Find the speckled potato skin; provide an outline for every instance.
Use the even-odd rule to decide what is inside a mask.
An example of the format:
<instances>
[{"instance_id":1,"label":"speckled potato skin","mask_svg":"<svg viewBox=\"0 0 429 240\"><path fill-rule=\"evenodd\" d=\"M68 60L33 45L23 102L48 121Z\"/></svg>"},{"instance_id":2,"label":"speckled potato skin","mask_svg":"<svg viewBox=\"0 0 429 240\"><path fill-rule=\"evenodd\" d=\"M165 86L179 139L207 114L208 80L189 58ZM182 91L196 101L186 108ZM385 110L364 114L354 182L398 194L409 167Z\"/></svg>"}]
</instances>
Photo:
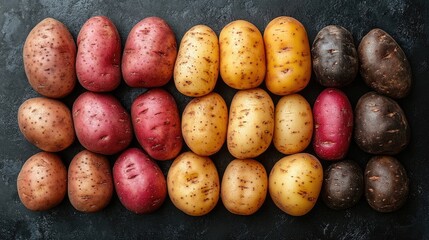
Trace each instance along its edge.
<instances>
[{"instance_id":1,"label":"speckled potato skin","mask_svg":"<svg viewBox=\"0 0 429 240\"><path fill-rule=\"evenodd\" d=\"M264 33L264 41L265 45L267 69L265 81L269 91L277 95L286 95L298 92L305 88L308 84L310 80L312 71L311 62L310 46L306 31L302 24L294 18L285 16L281 16L272 20L266 27Z\"/></svg>"},{"instance_id":2,"label":"speckled potato skin","mask_svg":"<svg viewBox=\"0 0 429 240\"><path fill-rule=\"evenodd\" d=\"M235 159L228 164L223 176L221 186L221 199L226 209L232 213L240 215L249 215L253 214L260 209L266 198L268 187L268 178L267 173L263 165L259 162L253 159Z\"/></svg>"},{"instance_id":3,"label":"speckled potato skin","mask_svg":"<svg viewBox=\"0 0 429 240\"><path fill-rule=\"evenodd\" d=\"M17 189L19 198L26 208L33 211L42 211L50 209L61 203L65 196L67 191L67 171L65 166L59 156L53 153L43 152L39 152L32 156L25 162L20 171L17 178Z\"/></svg>"},{"instance_id":4,"label":"speckled potato skin","mask_svg":"<svg viewBox=\"0 0 429 240\"><path fill-rule=\"evenodd\" d=\"M50 152L57 152L65 149L73 143L75 139L75 135L71 112L65 104L57 100L43 97L38 97L34 98L31 98L22 103L18 110L18 125L25 138L31 143L42 150Z\"/></svg>"},{"instance_id":5,"label":"speckled potato skin","mask_svg":"<svg viewBox=\"0 0 429 240\"><path fill-rule=\"evenodd\" d=\"M178 91L187 96L194 97L200 97L212 92L216 85L219 73L219 42L216 33L209 27L205 25L196 25L187 31L183 37L180 44L174 68L174 82Z\"/></svg>"},{"instance_id":6,"label":"speckled potato skin","mask_svg":"<svg viewBox=\"0 0 429 240\"><path fill-rule=\"evenodd\" d=\"M23 51L23 60L25 72L29 83L35 91L44 96L52 98L61 98L71 93L76 84L76 72L75 68L76 54L76 46L73 37L65 25L57 20L52 18L46 18L37 24L29 33L24 44Z\"/></svg>"},{"instance_id":7,"label":"speckled potato skin","mask_svg":"<svg viewBox=\"0 0 429 240\"><path fill-rule=\"evenodd\" d=\"M228 122L228 109L226 103L222 97L217 93L212 92L202 97L192 99L186 106L182 114L182 120L181 122L183 138L188 147L195 153L202 156L209 156L219 151L225 142Z\"/></svg>"},{"instance_id":8,"label":"speckled potato skin","mask_svg":"<svg viewBox=\"0 0 429 240\"><path fill-rule=\"evenodd\" d=\"M231 103L229 117L227 133L227 146L229 151L235 158L242 159L254 158L265 152L271 143L273 137L274 127L274 104L271 98L267 92L260 88L254 88L256 89L242 90L238 91L234 96Z\"/></svg>"},{"instance_id":9,"label":"speckled potato skin","mask_svg":"<svg viewBox=\"0 0 429 240\"><path fill-rule=\"evenodd\" d=\"M216 167L210 158L197 155L192 152L184 152L177 157L173 162L168 172L167 179L168 194L172 202L178 209L191 216L201 216L209 213L216 205L219 199L220 185L219 177Z\"/></svg>"},{"instance_id":10,"label":"speckled potato skin","mask_svg":"<svg viewBox=\"0 0 429 240\"><path fill-rule=\"evenodd\" d=\"M73 207L77 210L83 212L96 212L101 210L109 204L113 193L113 179L109 161L105 156L91 152L87 150L83 150L76 155L75 156L70 163L68 170L68 197Z\"/></svg>"},{"instance_id":11,"label":"speckled potato skin","mask_svg":"<svg viewBox=\"0 0 429 240\"><path fill-rule=\"evenodd\" d=\"M257 87L263 82L265 76L266 68L265 52L262 35L256 26L249 22L244 20L236 20L226 25L221 31L219 36L220 58L220 74L224 82L229 86L235 89L249 89Z\"/></svg>"},{"instance_id":12,"label":"speckled potato skin","mask_svg":"<svg viewBox=\"0 0 429 240\"><path fill-rule=\"evenodd\" d=\"M273 167L269 176L269 193L275 205L288 214L294 216L301 216L306 214L313 208L317 201L322 186L323 178L323 169L319 160L313 155L306 153L298 153L281 158Z\"/></svg>"},{"instance_id":13,"label":"speckled potato skin","mask_svg":"<svg viewBox=\"0 0 429 240\"><path fill-rule=\"evenodd\" d=\"M278 102L275 109L275 124L273 142L276 149L283 154L292 154L301 152L307 148L311 141L313 133L313 116L311 107L307 100L302 96L298 94L290 94L292 95L283 96Z\"/></svg>"}]
</instances>

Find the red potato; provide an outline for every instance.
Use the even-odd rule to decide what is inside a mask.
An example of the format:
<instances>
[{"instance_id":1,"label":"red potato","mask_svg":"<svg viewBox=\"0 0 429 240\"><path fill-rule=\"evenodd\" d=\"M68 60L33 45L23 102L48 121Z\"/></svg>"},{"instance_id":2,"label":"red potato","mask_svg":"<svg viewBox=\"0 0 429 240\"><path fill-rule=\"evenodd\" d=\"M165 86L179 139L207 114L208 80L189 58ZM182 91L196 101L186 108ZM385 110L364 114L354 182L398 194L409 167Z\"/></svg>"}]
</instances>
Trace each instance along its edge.
<instances>
[{"instance_id":1,"label":"red potato","mask_svg":"<svg viewBox=\"0 0 429 240\"><path fill-rule=\"evenodd\" d=\"M149 213L158 209L163 203L167 195L167 189L166 180L161 170L155 161L151 160L144 152L136 148L132 148L123 152L116 161L113 168L113 176L115 188L118 196L125 208L137 214Z\"/></svg>"},{"instance_id":2,"label":"red potato","mask_svg":"<svg viewBox=\"0 0 429 240\"><path fill-rule=\"evenodd\" d=\"M146 152L153 158L157 160L168 160L176 157L179 153L183 145L179 111L178 110L177 105L172 95L163 89L152 89L142 94L133 101L131 108L131 116L134 130L137 140Z\"/></svg>"},{"instance_id":3,"label":"red potato","mask_svg":"<svg viewBox=\"0 0 429 240\"><path fill-rule=\"evenodd\" d=\"M108 155L117 153L125 149L130 143L133 137L132 126L129 114L114 96L107 94L88 92L84 92L74 102L72 110L73 120L77 138L82 145L87 149L93 152Z\"/></svg>"},{"instance_id":4,"label":"red potato","mask_svg":"<svg viewBox=\"0 0 429 240\"><path fill-rule=\"evenodd\" d=\"M122 65L122 73L125 83L131 87L159 87L164 85L172 78L174 66L177 54L177 45L174 33L166 21L158 17L149 17L142 20L133 27L130 32L126 41L123 54Z\"/></svg>"},{"instance_id":5,"label":"red potato","mask_svg":"<svg viewBox=\"0 0 429 240\"><path fill-rule=\"evenodd\" d=\"M344 158L349 148L353 127L353 114L351 105L346 95L340 90L332 88L328 88L321 92L317 98L313 107L314 125L315 127L313 141L313 147L317 155L321 158L327 160L338 160Z\"/></svg>"},{"instance_id":6,"label":"red potato","mask_svg":"<svg viewBox=\"0 0 429 240\"><path fill-rule=\"evenodd\" d=\"M77 40L78 49L76 59L76 74L81 85L87 90L97 92L107 92L113 90L120 85L121 77L120 65L121 57L121 40L116 27L110 19L104 16L94 16L86 21L82 27L78 35Z\"/></svg>"}]
</instances>

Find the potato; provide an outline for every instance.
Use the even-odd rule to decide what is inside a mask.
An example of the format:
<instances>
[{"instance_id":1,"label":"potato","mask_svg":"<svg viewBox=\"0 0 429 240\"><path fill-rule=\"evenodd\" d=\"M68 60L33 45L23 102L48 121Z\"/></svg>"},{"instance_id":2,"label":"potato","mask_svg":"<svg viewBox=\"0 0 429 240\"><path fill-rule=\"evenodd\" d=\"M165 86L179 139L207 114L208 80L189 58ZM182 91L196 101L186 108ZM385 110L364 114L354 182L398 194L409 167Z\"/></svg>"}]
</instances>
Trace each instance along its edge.
<instances>
[{"instance_id":1,"label":"potato","mask_svg":"<svg viewBox=\"0 0 429 240\"><path fill-rule=\"evenodd\" d=\"M353 129L353 111L350 103L346 95L341 90L333 88L327 88L320 93L315 102L313 107L314 125L313 147L315 152L318 157L327 160L338 160L344 158L348 151L350 145Z\"/></svg>"},{"instance_id":2,"label":"potato","mask_svg":"<svg viewBox=\"0 0 429 240\"><path fill-rule=\"evenodd\" d=\"M396 158L389 156L374 156L367 163L365 171L365 194L368 204L375 210L379 212L392 212L397 210L403 206L408 198L409 188L409 180L406 171L400 162Z\"/></svg>"},{"instance_id":3,"label":"potato","mask_svg":"<svg viewBox=\"0 0 429 240\"><path fill-rule=\"evenodd\" d=\"M397 154L406 148L410 140L410 128L405 114L399 105L392 99L373 92L368 92L359 99L355 109L355 116L354 138L357 145L364 151L371 154L382 154L393 155Z\"/></svg>"},{"instance_id":4,"label":"potato","mask_svg":"<svg viewBox=\"0 0 429 240\"><path fill-rule=\"evenodd\" d=\"M405 54L397 42L386 32L380 29L373 29L366 35L362 39L359 45L358 50L360 65L360 74L365 83L370 87L379 93L394 98L402 98L408 95L410 91L412 83L412 75L410 65Z\"/></svg>"},{"instance_id":5,"label":"potato","mask_svg":"<svg viewBox=\"0 0 429 240\"><path fill-rule=\"evenodd\" d=\"M39 152L30 157L23 165L17 177L17 189L19 198L26 208L33 211L42 211L50 209L61 203L67 191L67 170L59 156L53 153L43 152Z\"/></svg>"},{"instance_id":6,"label":"potato","mask_svg":"<svg viewBox=\"0 0 429 240\"><path fill-rule=\"evenodd\" d=\"M310 80L312 71L311 62L310 46L306 31L303 25L297 20L291 17L281 16L274 19L266 26L263 37L265 47L267 68L265 82L269 91L278 95L286 95L298 92L306 87Z\"/></svg>"},{"instance_id":7,"label":"potato","mask_svg":"<svg viewBox=\"0 0 429 240\"><path fill-rule=\"evenodd\" d=\"M106 207L110 202L113 192L113 179L109 161L105 156L91 152L87 150L84 150L75 155L70 164L68 170L68 197L73 207L77 210L83 212L96 212Z\"/></svg>"},{"instance_id":8,"label":"potato","mask_svg":"<svg viewBox=\"0 0 429 240\"><path fill-rule=\"evenodd\" d=\"M130 143L133 137L133 134L131 122L129 114L120 103L113 95L100 93L88 92L83 92L75 101L72 108L73 120L77 137L82 146L91 151L100 154L111 155L119 152L125 149Z\"/></svg>"},{"instance_id":9,"label":"potato","mask_svg":"<svg viewBox=\"0 0 429 240\"><path fill-rule=\"evenodd\" d=\"M229 86L235 89L249 89L257 87L263 82L266 70L265 56L265 52L262 35L256 26L249 22L244 20L236 20L226 25L221 31L219 36L220 58L220 74L224 82Z\"/></svg>"},{"instance_id":10,"label":"potato","mask_svg":"<svg viewBox=\"0 0 429 240\"><path fill-rule=\"evenodd\" d=\"M229 117L227 132L227 146L230 153L236 158L241 159L254 158L265 152L271 143L273 137L274 125L274 104L271 98L267 92L260 88L254 88L256 89L242 90L238 91L234 96L231 103Z\"/></svg>"},{"instance_id":11,"label":"potato","mask_svg":"<svg viewBox=\"0 0 429 240\"><path fill-rule=\"evenodd\" d=\"M228 164L223 176L221 186L221 199L225 207L232 213L240 215L251 215L260 209L266 198L268 186L268 180L267 173L263 165L257 161L252 159L244 159L246 160L235 159Z\"/></svg>"},{"instance_id":12,"label":"potato","mask_svg":"<svg viewBox=\"0 0 429 240\"><path fill-rule=\"evenodd\" d=\"M27 100L21 104L18 110L18 125L25 138L31 143L42 150L50 152L56 152L64 150L74 142L75 136L71 112L65 104L58 100L41 97L35 97Z\"/></svg>"},{"instance_id":13,"label":"potato","mask_svg":"<svg viewBox=\"0 0 429 240\"><path fill-rule=\"evenodd\" d=\"M298 153L284 157L275 163L271 171L269 177L269 193L275 205L288 214L294 216L301 216L307 214L315 205L322 187L323 177L323 172L322 165L316 157L307 153Z\"/></svg>"},{"instance_id":14,"label":"potato","mask_svg":"<svg viewBox=\"0 0 429 240\"><path fill-rule=\"evenodd\" d=\"M212 92L202 97L192 99L186 106L182 114L182 132L184 140L188 147L195 153L202 156L209 156L219 151L225 142L228 122L228 111L226 103L222 97L217 93Z\"/></svg>"},{"instance_id":15,"label":"potato","mask_svg":"<svg viewBox=\"0 0 429 240\"><path fill-rule=\"evenodd\" d=\"M209 213L216 205L219 199L220 186L218 173L216 167L210 158L197 155L192 152L184 152L177 157L173 162L168 172L167 179L168 194L172 202L178 209L191 216L201 216Z\"/></svg>"},{"instance_id":16,"label":"potato","mask_svg":"<svg viewBox=\"0 0 429 240\"><path fill-rule=\"evenodd\" d=\"M174 66L177 54L177 46L174 33L166 21L158 17L147 17L136 24L131 30L127 38L124 49L121 68L124 81L131 87L142 87L146 88L153 87L159 87L164 85L172 78Z\"/></svg>"},{"instance_id":17,"label":"potato","mask_svg":"<svg viewBox=\"0 0 429 240\"><path fill-rule=\"evenodd\" d=\"M169 160L175 158L179 153L183 145L180 120L180 115L175 101L172 95L166 91L160 88L150 90L137 97L133 102L131 108L131 116L135 134L139 143L148 154L153 158L157 160Z\"/></svg>"},{"instance_id":18,"label":"potato","mask_svg":"<svg viewBox=\"0 0 429 240\"><path fill-rule=\"evenodd\" d=\"M304 151L310 143L313 135L313 117L311 107L310 105L304 97L298 94L290 94L292 95L283 96L278 102L275 109L275 118L273 142L276 149L283 154L292 154Z\"/></svg>"},{"instance_id":19,"label":"potato","mask_svg":"<svg viewBox=\"0 0 429 240\"><path fill-rule=\"evenodd\" d=\"M329 25L319 31L313 43L311 51L312 55L313 70L316 76L316 80L323 86L328 87L343 87L353 82L357 75L359 66L358 57L352 34L346 29L340 26L334 25Z\"/></svg>"},{"instance_id":20,"label":"potato","mask_svg":"<svg viewBox=\"0 0 429 240\"><path fill-rule=\"evenodd\" d=\"M212 92L215 87L219 73L219 44L217 35L210 27L203 25L196 25L186 32L181 41L176 60L174 70L174 82L178 91L187 96L194 97L200 97Z\"/></svg>"},{"instance_id":21,"label":"potato","mask_svg":"<svg viewBox=\"0 0 429 240\"><path fill-rule=\"evenodd\" d=\"M45 18L34 27L30 32L27 37L23 47L23 60L25 72L29 83L35 91L44 96L52 98L61 98L71 93L75 86L76 82L76 72L75 68L76 54L76 46L73 37L66 26L57 20L52 18Z\"/></svg>"},{"instance_id":22,"label":"potato","mask_svg":"<svg viewBox=\"0 0 429 240\"><path fill-rule=\"evenodd\" d=\"M122 50L121 52L121 40L116 27L112 21L107 16L94 16L87 20L80 30L77 40L78 49L76 59L76 71L77 77L80 83L86 90L97 92L108 92L113 90L119 86L121 79L121 72L120 67Z\"/></svg>"},{"instance_id":23,"label":"potato","mask_svg":"<svg viewBox=\"0 0 429 240\"><path fill-rule=\"evenodd\" d=\"M113 167L113 176L115 188L120 201L126 209L137 214L151 213L158 209L163 203L167 195L167 187L165 178L159 166L142 151L137 148L130 148L123 152L116 161Z\"/></svg>"}]
</instances>

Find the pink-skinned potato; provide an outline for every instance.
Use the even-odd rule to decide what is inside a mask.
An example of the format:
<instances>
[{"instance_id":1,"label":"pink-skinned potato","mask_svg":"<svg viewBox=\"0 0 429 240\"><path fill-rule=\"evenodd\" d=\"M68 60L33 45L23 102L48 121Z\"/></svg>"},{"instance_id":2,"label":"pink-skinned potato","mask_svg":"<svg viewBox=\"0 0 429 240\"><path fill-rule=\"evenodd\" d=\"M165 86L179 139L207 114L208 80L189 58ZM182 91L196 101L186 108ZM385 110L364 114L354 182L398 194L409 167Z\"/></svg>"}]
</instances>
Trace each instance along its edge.
<instances>
[{"instance_id":1,"label":"pink-skinned potato","mask_svg":"<svg viewBox=\"0 0 429 240\"><path fill-rule=\"evenodd\" d=\"M125 149L130 143L133 137L132 125L129 114L117 99L112 95L105 93L96 93L87 91L81 94L75 101L72 108L73 121L77 138L83 147L93 152L101 154L110 155L115 154Z\"/></svg>"},{"instance_id":2,"label":"pink-skinned potato","mask_svg":"<svg viewBox=\"0 0 429 240\"><path fill-rule=\"evenodd\" d=\"M174 33L166 21L158 17L147 17L136 24L131 30L127 38L124 49L122 61L122 73L125 83L131 87L142 87L146 88L163 86L172 78L177 52L177 44Z\"/></svg>"},{"instance_id":3,"label":"pink-skinned potato","mask_svg":"<svg viewBox=\"0 0 429 240\"><path fill-rule=\"evenodd\" d=\"M113 22L108 17L102 16L94 16L87 20L82 27L77 37L77 42L76 71L77 77L81 85L87 90L97 92L108 92L113 90L119 86L121 79L121 73L120 66L122 50L121 49L121 40L117 29Z\"/></svg>"},{"instance_id":4,"label":"pink-skinned potato","mask_svg":"<svg viewBox=\"0 0 429 240\"><path fill-rule=\"evenodd\" d=\"M169 160L175 158L179 153L183 144L180 120L180 116L177 105L172 95L164 89L156 88L143 93L134 100L131 107L131 115L134 132L139 143L148 154L148 155L157 160Z\"/></svg>"},{"instance_id":5,"label":"pink-skinned potato","mask_svg":"<svg viewBox=\"0 0 429 240\"><path fill-rule=\"evenodd\" d=\"M137 214L141 214L153 212L159 208L163 203L167 195L167 190L166 179L158 165L141 150L137 148L130 148L123 152L116 161L113 167L113 176L116 192L123 206L129 210Z\"/></svg>"},{"instance_id":6,"label":"pink-skinned potato","mask_svg":"<svg viewBox=\"0 0 429 240\"><path fill-rule=\"evenodd\" d=\"M44 96L52 98L61 98L71 93L76 84L76 72L75 68L76 54L76 46L73 37L66 26L58 20L51 18L46 18L37 24L30 32L27 37L23 47L23 57L24 69L30 85L35 91Z\"/></svg>"}]
</instances>

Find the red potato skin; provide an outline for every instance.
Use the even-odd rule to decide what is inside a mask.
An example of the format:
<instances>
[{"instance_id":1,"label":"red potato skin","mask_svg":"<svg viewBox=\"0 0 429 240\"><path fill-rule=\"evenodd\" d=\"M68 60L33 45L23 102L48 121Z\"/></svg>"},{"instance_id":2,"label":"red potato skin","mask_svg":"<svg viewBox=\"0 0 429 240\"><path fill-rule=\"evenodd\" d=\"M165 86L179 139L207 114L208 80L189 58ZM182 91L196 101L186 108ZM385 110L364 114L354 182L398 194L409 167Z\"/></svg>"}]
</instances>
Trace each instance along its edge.
<instances>
[{"instance_id":1,"label":"red potato skin","mask_svg":"<svg viewBox=\"0 0 429 240\"><path fill-rule=\"evenodd\" d=\"M180 115L175 101L172 95L163 89L157 88L146 92L137 97L132 104L131 109L131 116L135 135L139 143L148 154L148 155L157 160L169 160L175 158L180 152L183 144L180 120Z\"/></svg>"},{"instance_id":2,"label":"red potato skin","mask_svg":"<svg viewBox=\"0 0 429 240\"><path fill-rule=\"evenodd\" d=\"M84 92L75 100L72 109L73 120L77 137L82 146L91 151L100 154L111 155L119 152L125 149L130 143L133 137L132 126L129 114L117 99L113 95L100 93L88 92Z\"/></svg>"},{"instance_id":3,"label":"red potato skin","mask_svg":"<svg viewBox=\"0 0 429 240\"><path fill-rule=\"evenodd\" d=\"M82 27L78 35L77 40L78 49L76 59L76 73L80 84L87 90L97 92L106 92L111 91L119 86L121 79L121 72L120 68L121 58L121 39L116 27L110 19L104 16L94 16L86 21Z\"/></svg>"},{"instance_id":4,"label":"red potato skin","mask_svg":"<svg viewBox=\"0 0 429 240\"><path fill-rule=\"evenodd\" d=\"M125 44L122 62L122 73L125 83L131 87L141 87L146 88L163 86L172 78L174 66L177 54L177 45L174 33L166 21L158 17L149 17L142 20L133 27L128 36Z\"/></svg>"},{"instance_id":5,"label":"red potato skin","mask_svg":"<svg viewBox=\"0 0 429 240\"><path fill-rule=\"evenodd\" d=\"M129 210L137 214L149 213L158 209L163 203L167 195L167 187L165 177L156 162L149 158L144 152L137 148L130 148L123 152L116 161L113 167L113 176L116 192L123 206Z\"/></svg>"},{"instance_id":6,"label":"red potato skin","mask_svg":"<svg viewBox=\"0 0 429 240\"><path fill-rule=\"evenodd\" d=\"M328 88L321 92L317 98L313 108L314 123L315 129L313 139L313 147L316 154L321 158L327 160L339 160L345 157L350 145L353 128L353 113L351 105L346 95L340 90L332 88Z\"/></svg>"}]
</instances>

